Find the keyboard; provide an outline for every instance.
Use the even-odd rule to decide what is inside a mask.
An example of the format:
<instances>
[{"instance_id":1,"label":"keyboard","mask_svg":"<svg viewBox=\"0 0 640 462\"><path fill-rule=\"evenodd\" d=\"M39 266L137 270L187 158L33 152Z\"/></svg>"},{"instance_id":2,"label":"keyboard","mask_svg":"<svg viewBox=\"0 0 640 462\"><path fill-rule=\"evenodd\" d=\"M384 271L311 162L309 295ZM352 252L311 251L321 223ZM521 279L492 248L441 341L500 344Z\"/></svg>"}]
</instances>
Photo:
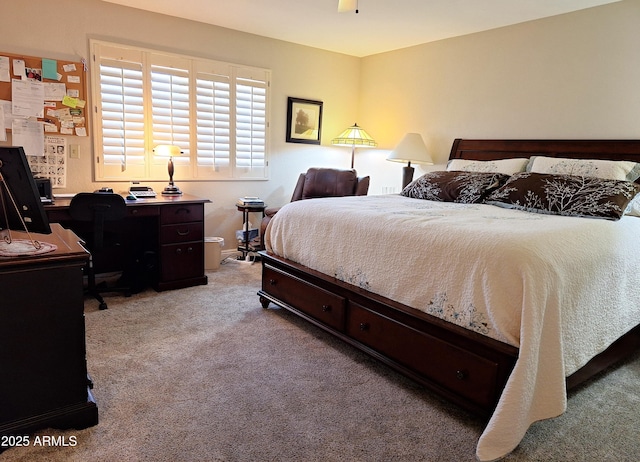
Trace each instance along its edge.
<instances>
[{"instance_id":1,"label":"keyboard","mask_svg":"<svg viewBox=\"0 0 640 462\"><path fill-rule=\"evenodd\" d=\"M130 194L138 198L155 198L157 193L153 190L149 188L141 189L143 188L137 189L139 188L131 188L129 191Z\"/></svg>"}]
</instances>

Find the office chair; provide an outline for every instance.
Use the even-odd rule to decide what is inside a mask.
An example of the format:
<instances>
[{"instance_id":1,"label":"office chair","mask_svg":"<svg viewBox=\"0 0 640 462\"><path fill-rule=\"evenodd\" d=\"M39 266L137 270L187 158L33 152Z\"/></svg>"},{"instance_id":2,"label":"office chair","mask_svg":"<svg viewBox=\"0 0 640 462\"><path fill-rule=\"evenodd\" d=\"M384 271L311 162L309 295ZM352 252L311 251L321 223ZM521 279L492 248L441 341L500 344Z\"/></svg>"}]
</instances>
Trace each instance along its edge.
<instances>
[{"instance_id":1,"label":"office chair","mask_svg":"<svg viewBox=\"0 0 640 462\"><path fill-rule=\"evenodd\" d=\"M91 223L91 228L85 232L79 232L78 235L83 239L85 247L90 254L87 272L88 285L87 293L95 298L99 303L99 310L107 309L107 305L100 293L107 292L122 292L127 296L132 295L129 287L119 287L97 286L95 279L95 257L102 251L113 247L119 244L112 242L111 236L105 234L105 222L123 220L126 214L126 205L124 199L119 194L97 192L95 193L78 193L71 200L69 212L74 221Z\"/></svg>"}]
</instances>

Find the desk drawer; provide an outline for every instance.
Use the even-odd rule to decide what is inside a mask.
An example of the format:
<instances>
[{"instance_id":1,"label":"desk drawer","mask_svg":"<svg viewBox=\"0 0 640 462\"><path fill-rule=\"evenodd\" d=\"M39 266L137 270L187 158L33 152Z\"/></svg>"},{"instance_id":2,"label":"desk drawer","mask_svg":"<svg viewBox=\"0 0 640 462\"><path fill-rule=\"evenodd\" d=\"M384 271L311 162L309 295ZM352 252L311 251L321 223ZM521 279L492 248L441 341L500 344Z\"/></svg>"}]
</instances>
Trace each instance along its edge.
<instances>
[{"instance_id":1,"label":"desk drawer","mask_svg":"<svg viewBox=\"0 0 640 462\"><path fill-rule=\"evenodd\" d=\"M174 280L185 279L200 277L204 274L204 242L196 242L162 245L160 247L160 277L163 282Z\"/></svg>"},{"instance_id":2,"label":"desk drawer","mask_svg":"<svg viewBox=\"0 0 640 462\"><path fill-rule=\"evenodd\" d=\"M160 206L139 205L141 206L127 206L127 217L135 217L156 216L160 215Z\"/></svg>"},{"instance_id":3,"label":"desk drawer","mask_svg":"<svg viewBox=\"0 0 640 462\"><path fill-rule=\"evenodd\" d=\"M71 221L71 217L69 213L68 208L61 208L57 209L53 208L47 208L46 213L47 217L50 223L62 223L66 222Z\"/></svg>"},{"instance_id":4,"label":"desk drawer","mask_svg":"<svg viewBox=\"0 0 640 462\"><path fill-rule=\"evenodd\" d=\"M499 369L496 362L432 336L370 311L350 301L347 332L349 336L382 353L386 356L417 371L429 380L470 400L488 409L495 403L495 392Z\"/></svg>"},{"instance_id":5,"label":"desk drawer","mask_svg":"<svg viewBox=\"0 0 640 462\"><path fill-rule=\"evenodd\" d=\"M186 223L162 226L160 230L160 244L164 244L184 242L195 241L202 241L204 238L203 222L200 222L190 223Z\"/></svg>"},{"instance_id":6,"label":"desk drawer","mask_svg":"<svg viewBox=\"0 0 640 462\"><path fill-rule=\"evenodd\" d=\"M321 288L283 273L266 264L263 269L263 275L262 286L264 291L285 303L340 331L344 331L346 300Z\"/></svg>"},{"instance_id":7,"label":"desk drawer","mask_svg":"<svg viewBox=\"0 0 640 462\"><path fill-rule=\"evenodd\" d=\"M204 218L204 206L201 204L177 204L162 207L160 213L160 225L192 222L203 222Z\"/></svg>"}]
</instances>

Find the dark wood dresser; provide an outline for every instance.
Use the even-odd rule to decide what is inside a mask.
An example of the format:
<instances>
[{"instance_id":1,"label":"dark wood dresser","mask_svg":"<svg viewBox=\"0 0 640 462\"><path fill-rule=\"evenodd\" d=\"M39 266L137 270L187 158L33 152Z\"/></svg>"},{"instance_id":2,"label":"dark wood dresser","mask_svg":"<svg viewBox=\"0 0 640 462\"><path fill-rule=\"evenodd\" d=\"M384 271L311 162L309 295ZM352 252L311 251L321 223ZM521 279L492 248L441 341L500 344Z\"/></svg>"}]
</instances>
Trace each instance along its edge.
<instances>
[{"instance_id":1,"label":"dark wood dresser","mask_svg":"<svg viewBox=\"0 0 640 462\"><path fill-rule=\"evenodd\" d=\"M0 257L0 437L8 435L23 436L40 428L84 428L98 424L98 408L89 388L86 356L83 281L83 269L89 257L72 232L53 223L51 235L31 234L36 240L57 245L56 251L35 256ZM26 239L26 233L12 232L12 239Z\"/></svg>"}]
</instances>

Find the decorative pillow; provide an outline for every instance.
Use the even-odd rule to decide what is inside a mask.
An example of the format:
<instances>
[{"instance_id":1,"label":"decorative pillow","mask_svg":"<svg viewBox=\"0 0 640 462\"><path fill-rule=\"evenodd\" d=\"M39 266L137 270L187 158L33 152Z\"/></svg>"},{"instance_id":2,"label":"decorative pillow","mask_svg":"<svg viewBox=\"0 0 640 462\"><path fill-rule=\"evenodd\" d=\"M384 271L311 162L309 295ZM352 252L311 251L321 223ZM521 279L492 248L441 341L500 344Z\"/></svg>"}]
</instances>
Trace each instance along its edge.
<instances>
[{"instance_id":1,"label":"decorative pillow","mask_svg":"<svg viewBox=\"0 0 640 462\"><path fill-rule=\"evenodd\" d=\"M611 180L585 176L557 175L524 172L514 175L501 187L490 194L486 199L486 203L506 208L512 208L539 213L583 217L591 217L618 220L623 214L628 204L640 190L640 185L627 181Z\"/></svg>"},{"instance_id":2,"label":"decorative pillow","mask_svg":"<svg viewBox=\"0 0 640 462\"><path fill-rule=\"evenodd\" d=\"M516 173L525 171L529 160L528 158L511 158L505 159L484 161L460 159L453 159L448 162L446 169L448 171L462 171L485 172L491 172L500 173L508 175L512 175Z\"/></svg>"},{"instance_id":3,"label":"decorative pillow","mask_svg":"<svg viewBox=\"0 0 640 462\"><path fill-rule=\"evenodd\" d=\"M540 156L532 156L526 170L535 173L566 175L585 176L616 180L636 181L640 176L640 164L630 161L615 161L607 160L585 159L556 158Z\"/></svg>"},{"instance_id":4,"label":"decorative pillow","mask_svg":"<svg viewBox=\"0 0 640 462\"><path fill-rule=\"evenodd\" d=\"M482 202L491 191L497 188L508 179L508 175L497 173L473 172L458 172L437 171L427 173L406 186L400 194L404 196L421 199L445 202L474 203Z\"/></svg>"}]
</instances>

